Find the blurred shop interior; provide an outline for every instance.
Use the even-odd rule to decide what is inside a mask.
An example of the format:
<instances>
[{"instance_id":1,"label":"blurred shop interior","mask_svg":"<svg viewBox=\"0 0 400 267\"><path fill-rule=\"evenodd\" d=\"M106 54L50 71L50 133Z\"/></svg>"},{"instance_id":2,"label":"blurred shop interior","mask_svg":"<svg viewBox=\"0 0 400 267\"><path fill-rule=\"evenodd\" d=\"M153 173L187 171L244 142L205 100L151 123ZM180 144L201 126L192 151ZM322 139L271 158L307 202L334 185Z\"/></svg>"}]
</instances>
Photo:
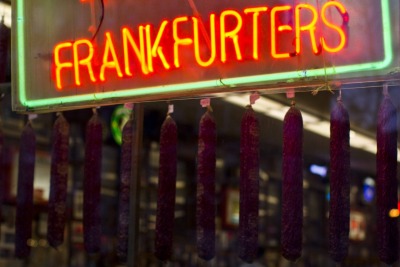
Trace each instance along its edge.
<instances>
[{"instance_id":1,"label":"blurred shop interior","mask_svg":"<svg viewBox=\"0 0 400 267\"><path fill-rule=\"evenodd\" d=\"M119 266L115 251L118 214L120 147L117 135L130 113L121 105L101 107L98 111L103 123L103 144L101 202L101 223L102 227L101 254L89 257L84 251L82 221L84 144L85 140L85 126L92 114L91 109L67 111L63 114L71 125L69 178L68 185L68 222L65 231L65 243L57 250L50 248L46 240L47 204L49 194L51 137L55 114L39 114L32 124L37 138L34 190L35 210L31 257L25 261L14 259L14 225L19 139L27 116L13 112L11 105L11 44L6 53L7 65L6 82L0 84L1 97L0 108L1 126L4 136L7 153L0 161L7 175L1 186L4 198L2 209L0 244L0 266L60 266ZM205 110L200 104L200 99L188 99L172 101L174 108L173 116L178 126L178 172L177 179L173 260L167 265L163 265L153 256L158 173L158 161L160 128L167 110L167 101L142 103L144 111L143 124L142 163L140 167L140 220L139 248L140 262L137 266L214 266L218 267L239 266L243 264L237 256L237 232L239 213L240 122L249 98L249 93L219 95L210 100L217 125L217 161L216 190L217 194L216 235L216 256L208 265L197 257L196 246L196 163L199 121ZM280 245L282 130L282 121L291 103L285 94L263 94L253 107L260 122L260 180L259 239L260 253L258 261L265 266L281 267L298 266L336 266L328 254L328 210L330 197L329 192L329 124L330 112L338 96L338 91L331 92L324 89L318 93L309 88L295 97L296 105L302 112L304 124L304 165L303 248L302 257L294 264L281 257ZM342 99L349 112L351 127L351 184L350 243L348 256L342 266L383 266L378 259L376 244L375 158L376 146L375 136L378 108L382 98L382 84L377 83L372 86L342 90ZM400 109L400 89L391 86L389 91L396 109ZM10 27L6 7L11 2L2 0L0 4L0 17L6 13L5 25Z\"/></svg>"}]
</instances>

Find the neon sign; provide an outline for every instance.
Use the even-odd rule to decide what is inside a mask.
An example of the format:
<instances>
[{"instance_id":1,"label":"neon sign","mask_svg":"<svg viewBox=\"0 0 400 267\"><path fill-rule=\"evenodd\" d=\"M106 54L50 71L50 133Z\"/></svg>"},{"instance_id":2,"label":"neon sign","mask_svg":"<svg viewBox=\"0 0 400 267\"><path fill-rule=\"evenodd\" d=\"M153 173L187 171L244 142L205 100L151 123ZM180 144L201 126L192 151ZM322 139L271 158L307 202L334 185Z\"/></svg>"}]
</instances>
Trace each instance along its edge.
<instances>
[{"instance_id":1,"label":"neon sign","mask_svg":"<svg viewBox=\"0 0 400 267\"><path fill-rule=\"evenodd\" d=\"M368 80L377 75L384 75L396 68L395 34L399 15L389 8L389 0L374 1L368 0L360 4L349 0L336 1L304 2L281 1L273 0L262 5L256 0L243 1L233 0L223 4L200 0L196 10L176 5L177 0L167 0L161 3L150 0L145 4L126 3L122 4L116 0L107 0L105 8L105 20L96 38L92 40L96 7L96 1L79 1L68 3L56 0L42 9L35 6L36 10L47 12L56 8L65 10L66 15L51 15L56 20L53 26L48 26L49 17L31 15L33 5L22 0L16 0L15 52L18 60L14 70L18 78L14 85L14 109L21 111L47 111L82 107L82 105L99 105L125 102L190 96L202 94L250 90L255 86L265 88L276 88L278 83L293 84L311 84L339 78L343 83L349 78L356 78L360 81ZM73 31L60 27L73 21ZM141 10L134 15L127 10ZM40 26L45 25L49 32L44 32ZM370 43L371 33L374 37L374 44ZM91 6L91 13L87 11L88 2Z\"/></svg>"},{"instance_id":2,"label":"neon sign","mask_svg":"<svg viewBox=\"0 0 400 267\"><path fill-rule=\"evenodd\" d=\"M220 55L219 60L224 63L229 60L243 60L242 52L244 48L243 39L252 39L252 56L254 60L259 60L259 22L258 17L267 11L269 7L254 7L244 9L242 13L232 10L224 10L217 19L216 14L211 14L209 18L210 23L210 47L204 54L209 54L208 59L203 61L200 49L199 19L195 17L178 17L170 21L164 20L161 24L153 41L149 33L152 25L138 26L139 36L137 42L130 29L124 26L120 33L123 43L120 49L116 49L116 41L111 36L111 32L104 32L104 48L101 52L102 60L99 73L94 74L94 63L95 45L88 39L83 39L72 42L64 42L56 45L54 49L56 73L56 85L57 89L63 89L63 73L72 71L76 87L81 85L80 75L83 70L88 73L91 82L106 82L106 75L116 75L121 78L133 76L130 66L131 62L129 49L133 51L139 63L142 74L154 73L153 62L157 57L161 60L163 69L180 68L182 60L180 56L182 46L190 46L193 50L193 56L197 65L201 67L208 67L216 61L216 53ZM347 38L343 28L347 26L349 17L345 7L339 2L332 1L324 4L319 15L315 7L308 4L299 4L294 7L288 6L276 6L271 9L271 56L277 59L290 58L290 51L277 52L278 33L295 31L294 40L295 52L293 56L301 54L303 35L307 34L311 41L313 54L321 53L318 47L319 42L322 50L331 53L339 52L344 48ZM295 9L295 21L294 28L288 24L278 26L276 22L278 18L277 13L290 12ZM324 36L317 37L317 24L319 20L323 27L331 29L324 34L337 34L339 41L335 44L328 44ZM243 15L252 15L251 36L238 36L243 27ZM336 11L337 9L343 18L339 26L327 19L327 13ZM166 38L166 32L172 32L172 45L162 45L161 40ZM312 18L310 22L305 23L301 21L301 12L310 12ZM183 23L190 27L190 36L180 37ZM230 41L234 49L233 58L228 59L227 46ZM219 23L219 46L217 51L216 32L216 18ZM61 61L62 54L72 53L72 59ZM173 54L173 62L168 62L164 54L168 52ZM229 18L234 20L232 29L228 29L227 22ZM117 51L122 52L117 57ZM124 64L124 68L120 67Z\"/></svg>"}]
</instances>

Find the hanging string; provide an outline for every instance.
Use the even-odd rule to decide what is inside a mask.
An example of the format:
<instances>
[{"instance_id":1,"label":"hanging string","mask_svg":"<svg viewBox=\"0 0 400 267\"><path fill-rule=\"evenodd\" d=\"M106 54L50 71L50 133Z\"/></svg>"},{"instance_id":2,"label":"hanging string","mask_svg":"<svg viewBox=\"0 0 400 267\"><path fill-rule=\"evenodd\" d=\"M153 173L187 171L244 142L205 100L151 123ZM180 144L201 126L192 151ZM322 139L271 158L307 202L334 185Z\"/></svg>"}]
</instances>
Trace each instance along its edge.
<instances>
[{"instance_id":1,"label":"hanging string","mask_svg":"<svg viewBox=\"0 0 400 267\"><path fill-rule=\"evenodd\" d=\"M386 83L384 83L383 88L383 93L384 97L389 97L389 91L388 84Z\"/></svg>"},{"instance_id":2,"label":"hanging string","mask_svg":"<svg viewBox=\"0 0 400 267\"><path fill-rule=\"evenodd\" d=\"M254 92L250 95L250 105L254 105L256 101L260 98L260 93L256 91Z\"/></svg>"},{"instance_id":3,"label":"hanging string","mask_svg":"<svg viewBox=\"0 0 400 267\"><path fill-rule=\"evenodd\" d=\"M210 98L204 98L200 100L200 105L204 108L210 106L211 100Z\"/></svg>"},{"instance_id":4,"label":"hanging string","mask_svg":"<svg viewBox=\"0 0 400 267\"><path fill-rule=\"evenodd\" d=\"M337 101L340 101L338 102L342 101L342 91L343 90L339 89L339 95L337 99Z\"/></svg>"},{"instance_id":5,"label":"hanging string","mask_svg":"<svg viewBox=\"0 0 400 267\"><path fill-rule=\"evenodd\" d=\"M97 114L97 111L98 107L93 107L92 110L93 114Z\"/></svg>"},{"instance_id":6,"label":"hanging string","mask_svg":"<svg viewBox=\"0 0 400 267\"><path fill-rule=\"evenodd\" d=\"M168 108L167 115L169 115L173 113L174 111L174 105L172 104L170 104L169 100L168 102Z\"/></svg>"},{"instance_id":7,"label":"hanging string","mask_svg":"<svg viewBox=\"0 0 400 267\"><path fill-rule=\"evenodd\" d=\"M291 99L295 98L295 89L293 88L288 88L286 91L286 97L289 99Z\"/></svg>"},{"instance_id":8,"label":"hanging string","mask_svg":"<svg viewBox=\"0 0 400 267\"><path fill-rule=\"evenodd\" d=\"M38 117L38 115L36 114L29 114L28 116L28 120L31 121L32 121Z\"/></svg>"}]
</instances>

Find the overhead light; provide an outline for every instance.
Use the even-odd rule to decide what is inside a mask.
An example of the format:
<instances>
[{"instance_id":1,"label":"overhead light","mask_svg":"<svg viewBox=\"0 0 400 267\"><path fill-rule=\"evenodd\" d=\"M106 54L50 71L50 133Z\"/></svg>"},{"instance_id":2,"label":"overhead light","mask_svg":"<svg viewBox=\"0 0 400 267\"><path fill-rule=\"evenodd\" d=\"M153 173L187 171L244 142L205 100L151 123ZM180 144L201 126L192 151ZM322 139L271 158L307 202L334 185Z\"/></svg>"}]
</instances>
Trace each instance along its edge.
<instances>
[{"instance_id":1,"label":"overhead light","mask_svg":"<svg viewBox=\"0 0 400 267\"><path fill-rule=\"evenodd\" d=\"M316 175L318 175L324 178L327 176L328 170L327 166L323 166L315 164L311 164L309 168L310 172Z\"/></svg>"},{"instance_id":2,"label":"overhead light","mask_svg":"<svg viewBox=\"0 0 400 267\"><path fill-rule=\"evenodd\" d=\"M11 28L11 20L12 22L11 15L11 6L7 4L0 2L0 22L4 15L4 23L7 27Z\"/></svg>"},{"instance_id":3,"label":"overhead light","mask_svg":"<svg viewBox=\"0 0 400 267\"><path fill-rule=\"evenodd\" d=\"M278 120L283 121L285 115L289 108L289 105L284 105L276 101L263 97L262 97L252 106L255 111ZM305 111L301 111L303 119L304 129L324 137L330 138L330 122L327 120L323 120ZM351 129L350 134L350 147L357 148L376 155L377 149L376 140L355 131ZM245 94L239 95L229 95L223 98L227 102L243 107L249 104L249 96ZM400 150L398 150L398 160L400 163Z\"/></svg>"}]
</instances>

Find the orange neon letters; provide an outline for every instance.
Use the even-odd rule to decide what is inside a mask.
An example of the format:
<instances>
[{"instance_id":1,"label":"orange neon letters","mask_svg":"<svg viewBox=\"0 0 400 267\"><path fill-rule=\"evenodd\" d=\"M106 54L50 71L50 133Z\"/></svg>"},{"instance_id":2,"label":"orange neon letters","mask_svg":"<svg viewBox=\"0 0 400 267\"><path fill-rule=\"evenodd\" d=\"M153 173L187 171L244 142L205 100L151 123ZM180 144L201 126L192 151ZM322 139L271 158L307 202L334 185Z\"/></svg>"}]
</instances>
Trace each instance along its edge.
<instances>
[{"instance_id":1,"label":"orange neon letters","mask_svg":"<svg viewBox=\"0 0 400 267\"><path fill-rule=\"evenodd\" d=\"M348 22L349 16L345 7L340 1L326 1L319 12L316 7L309 4L286 5L249 7L239 11L229 9L222 11L219 15L212 13L203 21L199 15L193 16L180 16L173 19L161 21L159 27L155 28L149 24L138 25L135 36L132 29L126 26L122 27L116 39L111 32L106 31L103 36L104 44L94 44L90 39L79 39L73 42L63 42L54 46L55 87L60 90L72 86L65 81L71 76L76 86L81 86L85 82L105 82L109 74L118 78L127 77L133 77L135 71L143 75L153 75L160 70L178 69L186 63L193 63L200 67L212 67L218 61L225 63L229 60L261 60L265 62L269 60L289 60L290 56L307 54L306 47L316 55L323 51L330 53L336 53L344 50L347 40L347 36L344 28ZM337 18L332 18L331 10L337 10L343 18L343 25L337 24ZM279 46L281 40L289 41L294 45L294 51L287 51L289 46ZM289 16L293 17L293 24L281 20ZM303 44L306 37L310 40L311 48ZM264 23L267 15L270 23ZM242 25L247 22L251 25ZM104 49L99 52L99 47ZM193 53L183 53L188 51Z\"/></svg>"},{"instance_id":2,"label":"orange neon letters","mask_svg":"<svg viewBox=\"0 0 400 267\"><path fill-rule=\"evenodd\" d=\"M266 12L268 8L266 7L257 7L255 8L248 8L244 10L245 15L246 14L253 13L253 57L256 61L259 57L259 53L258 44L259 37L258 35L259 29L259 22L258 24L260 12Z\"/></svg>"},{"instance_id":3,"label":"orange neon letters","mask_svg":"<svg viewBox=\"0 0 400 267\"><path fill-rule=\"evenodd\" d=\"M164 20L161 24L154 41L152 45L151 40L151 33L150 35L151 26L147 24L145 28L146 36L147 60L147 64L149 72L154 72L153 63L153 58L159 57L165 69L170 69L170 66L166 59L164 55L162 46L160 46L160 42L166 27L168 23L168 21Z\"/></svg>"},{"instance_id":4,"label":"orange neon letters","mask_svg":"<svg viewBox=\"0 0 400 267\"><path fill-rule=\"evenodd\" d=\"M279 32L288 31L292 31L292 27L289 25L280 25L278 28L276 24L277 18L277 13L291 10L291 6L287 5L285 6L280 6L274 7L271 11L271 54L273 58L288 58L290 57L290 53L278 53L277 50L277 31Z\"/></svg>"},{"instance_id":5,"label":"orange neon letters","mask_svg":"<svg viewBox=\"0 0 400 267\"><path fill-rule=\"evenodd\" d=\"M94 53L94 49L93 45L89 40L83 39L82 40L78 40L73 43L73 52L75 76L75 81L76 85L80 86L81 85L80 76L79 66L86 66L88 70L89 76L92 82L96 82L96 78L94 76L92 64L92 61ZM78 47L84 45L86 45L89 50L89 53L86 58L80 59L79 56L79 52Z\"/></svg>"},{"instance_id":6,"label":"orange neon letters","mask_svg":"<svg viewBox=\"0 0 400 267\"><path fill-rule=\"evenodd\" d=\"M123 43L124 55L125 73L128 77L133 75L130 68L130 60L129 56L128 45L132 48L137 58L140 63L142 72L144 74L148 74L148 70L146 62L145 54L144 39L144 26L139 26L139 47L137 44L130 31L126 26L122 30Z\"/></svg>"},{"instance_id":7,"label":"orange neon letters","mask_svg":"<svg viewBox=\"0 0 400 267\"><path fill-rule=\"evenodd\" d=\"M321 18L324 24L328 27L334 30L338 33L340 37L340 42L338 43L340 44L335 47L331 47L327 45L324 37L321 38L322 45L324 50L331 53L335 53L341 51L344 47L346 43L346 36L344 32L341 27L338 26L333 23L329 22L327 18L326 17L326 9L332 6L336 7L342 14L342 15L346 13L346 9L345 8L341 3L334 1L330 1L325 4L322 8L321 13Z\"/></svg>"},{"instance_id":8,"label":"orange neon letters","mask_svg":"<svg viewBox=\"0 0 400 267\"><path fill-rule=\"evenodd\" d=\"M298 4L295 8L295 14L296 42L296 53L300 55L301 49L301 32L306 31L310 32L309 33L313 51L316 55L319 51L317 46L315 33L316 29L316 25L318 18L318 14L316 8L308 4ZM300 15L300 11L302 10L306 10L307 9L312 12L312 20L309 24L305 25L301 25Z\"/></svg>"},{"instance_id":9,"label":"orange neon letters","mask_svg":"<svg viewBox=\"0 0 400 267\"><path fill-rule=\"evenodd\" d=\"M215 23L215 14L211 14L210 17L210 36L211 34L209 47L210 51L210 56L208 60L207 61L203 61L200 56L199 32L199 23L198 18L194 17L192 18L193 22L193 26L194 46L194 53L196 61L199 65L203 67L207 67L211 65L215 60L216 56L216 35L215 30L216 32Z\"/></svg>"},{"instance_id":10,"label":"orange neon letters","mask_svg":"<svg viewBox=\"0 0 400 267\"><path fill-rule=\"evenodd\" d=\"M220 18L220 24L221 56L221 60L222 62L226 62L227 58L226 51L226 42L227 38L233 39L232 40L236 55L237 60L242 60L241 50L240 50L238 34L242 27L243 21L241 16L237 11L231 10L226 10L221 13ZM229 31L226 30L226 17L228 16L233 16L237 21L236 27L233 30Z\"/></svg>"},{"instance_id":11,"label":"orange neon letters","mask_svg":"<svg viewBox=\"0 0 400 267\"><path fill-rule=\"evenodd\" d=\"M186 22L188 21L188 17L179 17L173 20L173 29L174 49L174 64L176 68L179 68L180 66L179 55L179 46L191 45L193 43L193 39L189 38L180 38L178 35L178 25L181 23Z\"/></svg>"},{"instance_id":12,"label":"orange neon letters","mask_svg":"<svg viewBox=\"0 0 400 267\"><path fill-rule=\"evenodd\" d=\"M72 47L72 43L70 42L66 42L57 45L54 50L54 57L56 69L56 86L58 89L62 89L62 84L61 79L62 81L61 74L61 70L64 68L71 68L73 67L73 63L71 62L60 62L60 51L64 49Z\"/></svg>"},{"instance_id":13,"label":"orange neon letters","mask_svg":"<svg viewBox=\"0 0 400 267\"><path fill-rule=\"evenodd\" d=\"M100 79L101 81L105 81L105 70L106 68L115 69L117 73L118 77L123 77L123 76L118 59L116 54L115 49L113 42L111 38L111 34L109 32L105 32L106 40L103 57L103 62L100 71ZM111 62L109 59L111 55Z\"/></svg>"}]
</instances>

